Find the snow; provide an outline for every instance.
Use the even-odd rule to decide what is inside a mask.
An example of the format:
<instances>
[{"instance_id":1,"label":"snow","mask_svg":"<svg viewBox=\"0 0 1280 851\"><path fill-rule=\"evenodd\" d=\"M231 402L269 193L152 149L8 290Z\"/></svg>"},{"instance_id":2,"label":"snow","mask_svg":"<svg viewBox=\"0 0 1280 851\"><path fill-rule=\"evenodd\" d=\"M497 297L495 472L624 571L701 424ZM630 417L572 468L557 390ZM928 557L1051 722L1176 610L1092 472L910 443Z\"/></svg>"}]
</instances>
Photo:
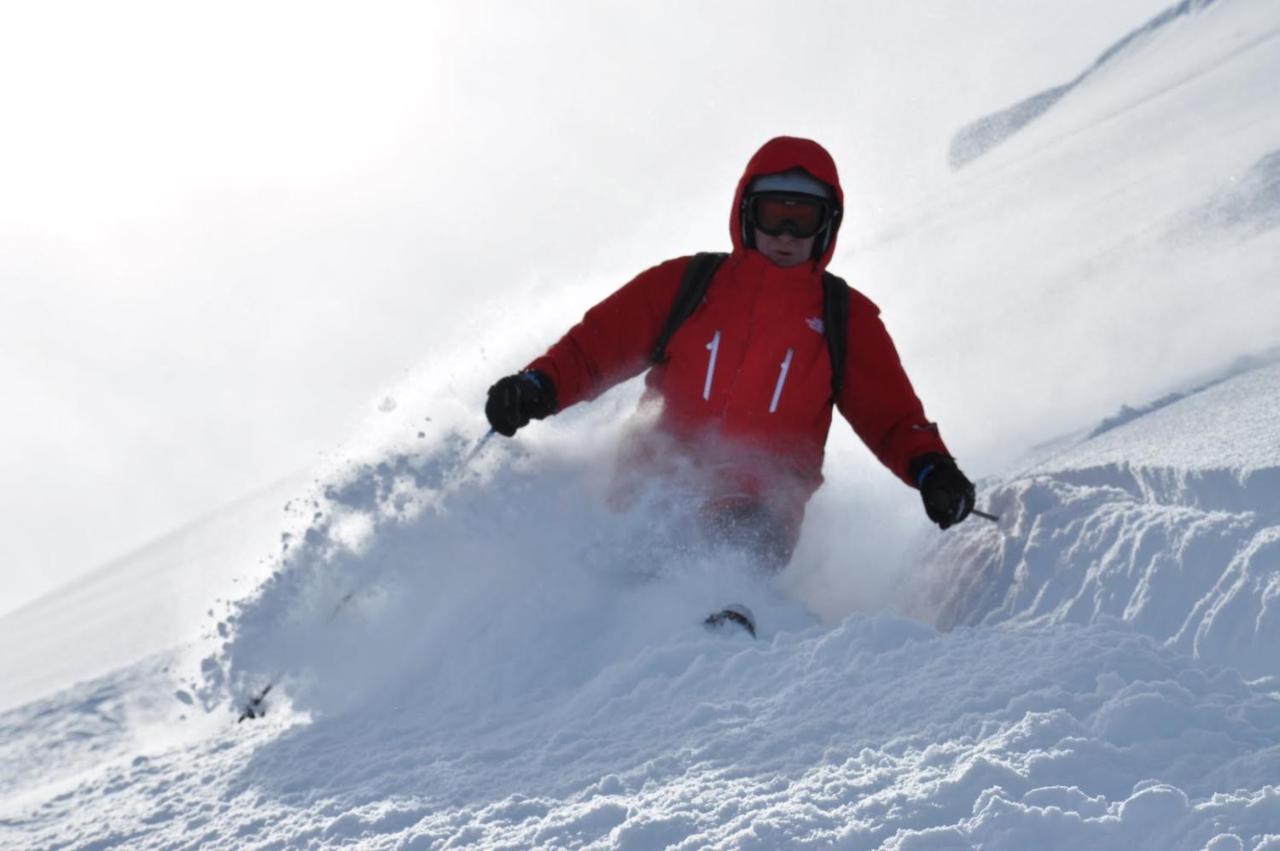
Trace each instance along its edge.
<instances>
[{"instance_id":1,"label":"snow","mask_svg":"<svg viewBox=\"0 0 1280 851\"><path fill-rule=\"evenodd\" d=\"M840 500L843 450L836 447L794 566L778 578L753 573L746 555L697 543L679 494L647 493L625 512L608 507L610 468L639 388L632 384L509 440L483 441L475 410L488 369L438 361L381 398L376 419L342 459L313 477L284 483L0 621L0 683L0 846L7 848L551 848L1280 849L1280 392L1268 151L1280 149L1280 126L1262 93L1274 88L1276 8L1258 1L1195 3L1100 62L1048 110L960 173L934 210L909 216L881 235L868 268L971 252L1006 318L1045 329L1043 343L1008 370L1048 376L1039 397L969 361L944 374L1004 412L1056 397L1064 410L1018 426L1040 441L980 483L981 502L1000 522L971 520L944 534L917 524L915 547L888 571L899 588L875 589L877 565L849 565L850 552L869 558L898 521L855 518ZM1134 316L1209 326L1159 369L1112 337L1125 323L1099 295L1121 281ZM702 617L731 602L751 607L761 634L703 629ZM1035 247L1008 237L1076 219L1043 274ZM1083 333L1099 358L1061 381L1062 342ZM1213 178L1166 184L1162 169L1209 152ZM265 718L235 724L238 706L271 683ZM1172 265L1213 275L1163 291L1157 274ZM1206 300L1205 283L1230 279L1232 288ZM1217 368L1262 351L1227 374ZM1243 177L1224 188L1223 168Z\"/></svg>"},{"instance_id":2,"label":"snow","mask_svg":"<svg viewBox=\"0 0 1280 851\"><path fill-rule=\"evenodd\" d=\"M999 627L944 635L906 619L854 617L837 626L776 633L766 642L710 636L695 626L653 634L648 648L616 656L581 681L505 689L486 673L555 648L578 627L538 624L524 649L496 641L474 648L470 677L429 669L345 713L330 713L309 723L269 716L259 727L231 729L184 750L118 760L68 793L49 795L25 826L35 844L56 846L229 847L248 840L270 847L334 846L354 841L368 847L759 847L1022 848L1031 840L1056 848L1096 847L1197 848L1231 832L1252 843L1280 819L1280 790L1267 785L1279 768L1280 704L1229 669L1202 670L1119 624L1032 631ZM23 728L86 713L88 700L122 700L98 687L58 700L56 715L39 703L5 720Z\"/></svg>"},{"instance_id":3,"label":"snow","mask_svg":"<svg viewBox=\"0 0 1280 851\"><path fill-rule=\"evenodd\" d=\"M1226 370L1234 361L1274 348L1280 335L1280 291L1272 283L1280 240L1268 191L1271 155L1280 148L1280 113L1273 107L1280 57L1280 30L1273 4L1243 0L1199 4L1118 53L1033 122L961 170L927 202L881 218L852 255L856 272L850 274L880 306L910 369L923 362L934 367L915 380L923 400L962 460L988 470L1004 466L1040 440L1094 426L1125 403L1146 402ZM944 328L924 319L942 315L960 318Z\"/></svg>"},{"instance_id":4,"label":"snow","mask_svg":"<svg viewBox=\"0 0 1280 851\"><path fill-rule=\"evenodd\" d=\"M223 600L244 594L236 588L256 584L269 572L284 518L280 507L303 486L304 477L296 476L243 499L162 538L142 550L83 577L68 588L46 596L0 618L0 647L21 648L21 652L0 653L0 710L41 697L52 688L101 675L193 638L192 624L197 624Z\"/></svg>"},{"instance_id":5,"label":"snow","mask_svg":"<svg viewBox=\"0 0 1280 851\"><path fill-rule=\"evenodd\" d=\"M1041 465L1051 470L1082 469L1126 462L1132 466L1152 468L1166 467L1189 471L1233 470L1244 476L1280 469L1280 366L1270 365L1213 386L1085 442L1065 454ZM1264 511L1269 501L1262 494L1256 505ZM1269 493L1274 506L1279 490Z\"/></svg>"},{"instance_id":6,"label":"snow","mask_svg":"<svg viewBox=\"0 0 1280 851\"><path fill-rule=\"evenodd\" d=\"M1252 677L1280 675L1280 517L1280 365L1270 365L1214 385L1038 461L988 490L990 503L1003 518L998 529L967 526L926 554L916 613L940 625L1024 622L1048 624L1119 619L1197 659L1229 665Z\"/></svg>"},{"instance_id":7,"label":"snow","mask_svg":"<svg viewBox=\"0 0 1280 851\"><path fill-rule=\"evenodd\" d=\"M1187 65L1200 66L1227 61L1258 43L1274 37L1275 33L1266 29L1233 28L1225 38L1205 38L1206 20L1221 21L1219 17L1210 18L1202 13L1221 0L1183 0L1166 9L1104 51L1093 64L1072 80L1029 97L1002 111L981 118L957 132L952 142L950 159L954 168L963 167L1015 135L1048 111L1074 90L1148 50L1173 50L1198 53L1195 63L1147 63L1142 70L1143 77L1133 80L1141 85L1144 94L1178 85L1187 73ZM1189 16L1198 16L1197 27L1189 31L1178 28ZM1092 106L1116 107L1104 99L1092 100Z\"/></svg>"}]
</instances>

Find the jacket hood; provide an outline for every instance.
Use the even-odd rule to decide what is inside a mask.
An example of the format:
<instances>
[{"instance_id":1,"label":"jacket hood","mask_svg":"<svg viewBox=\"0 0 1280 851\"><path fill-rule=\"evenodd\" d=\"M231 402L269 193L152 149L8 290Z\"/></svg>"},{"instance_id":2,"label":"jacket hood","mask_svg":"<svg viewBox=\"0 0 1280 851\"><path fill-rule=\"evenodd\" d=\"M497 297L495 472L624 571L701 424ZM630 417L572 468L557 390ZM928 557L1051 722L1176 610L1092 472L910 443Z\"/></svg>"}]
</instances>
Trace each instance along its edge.
<instances>
[{"instance_id":1,"label":"jacket hood","mask_svg":"<svg viewBox=\"0 0 1280 851\"><path fill-rule=\"evenodd\" d=\"M767 141L750 160L738 184L734 197L731 213L730 227L735 255L745 250L742 238L741 205L746 190L753 178L800 168L834 188L838 208L843 210L843 194L834 160L819 143L804 138L781 136ZM837 237L834 232L825 252L817 262L817 269L825 269L834 252Z\"/></svg>"}]
</instances>

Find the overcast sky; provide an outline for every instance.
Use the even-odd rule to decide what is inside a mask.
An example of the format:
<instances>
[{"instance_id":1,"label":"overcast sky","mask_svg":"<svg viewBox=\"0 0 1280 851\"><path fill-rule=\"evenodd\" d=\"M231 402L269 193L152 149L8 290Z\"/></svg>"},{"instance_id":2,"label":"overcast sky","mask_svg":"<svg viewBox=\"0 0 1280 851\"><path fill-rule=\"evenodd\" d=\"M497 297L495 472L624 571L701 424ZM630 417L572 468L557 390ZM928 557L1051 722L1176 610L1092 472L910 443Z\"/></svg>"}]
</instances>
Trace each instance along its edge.
<instances>
[{"instance_id":1,"label":"overcast sky","mask_svg":"<svg viewBox=\"0 0 1280 851\"><path fill-rule=\"evenodd\" d=\"M372 414L385 388L412 370L430 376L433 353L476 351L518 321L524 300L552 299L563 283L588 277L617 282L668 256L727 246L728 200L746 159L764 139L783 133L816 137L835 153L849 199L847 234L920 197L945 176L949 135L967 120L1074 75L1121 35L1167 5L1163 0L617 3L583 2L7 4L0 15L0 411L0 613L239 497L317 463ZM494 363L495 376L520 364Z\"/></svg>"}]
</instances>

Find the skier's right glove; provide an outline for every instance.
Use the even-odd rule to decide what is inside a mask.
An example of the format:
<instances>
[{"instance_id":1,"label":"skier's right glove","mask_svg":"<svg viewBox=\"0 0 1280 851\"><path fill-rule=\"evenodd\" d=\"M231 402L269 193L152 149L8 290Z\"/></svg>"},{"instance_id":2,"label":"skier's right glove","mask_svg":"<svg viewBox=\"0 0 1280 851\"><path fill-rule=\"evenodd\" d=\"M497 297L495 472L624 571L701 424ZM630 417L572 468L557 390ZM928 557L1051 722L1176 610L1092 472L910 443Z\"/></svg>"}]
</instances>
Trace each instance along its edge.
<instances>
[{"instance_id":1,"label":"skier's right glove","mask_svg":"<svg viewBox=\"0 0 1280 851\"><path fill-rule=\"evenodd\" d=\"M931 520L944 530L964 520L975 507L975 487L959 469L951 457L938 453L929 453L913 459L910 465L910 474L920 491L926 512Z\"/></svg>"},{"instance_id":2,"label":"skier's right glove","mask_svg":"<svg viewBox=\"0 0 1280 851\"><path fill-rule=\"evenodd\" d=\"M549 376L537 370L528 370L501 379L489 389L485 413L494 431L506 437L511 437L533 419L542 419L556 412L556 399L555 388Z\"/></svg>"}]
</instances>

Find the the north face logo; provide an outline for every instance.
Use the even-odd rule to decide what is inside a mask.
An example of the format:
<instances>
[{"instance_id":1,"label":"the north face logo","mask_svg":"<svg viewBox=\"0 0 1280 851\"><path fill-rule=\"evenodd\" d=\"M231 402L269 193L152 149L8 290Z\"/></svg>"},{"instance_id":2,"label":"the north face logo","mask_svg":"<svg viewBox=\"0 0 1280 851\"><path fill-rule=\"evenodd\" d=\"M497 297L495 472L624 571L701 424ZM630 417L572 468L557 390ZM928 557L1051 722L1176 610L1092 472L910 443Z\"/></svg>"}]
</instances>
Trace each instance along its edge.
<instances>
[{"instance_id":1,"label":"the north face logo","mask_svg":"<svg viewBox=\"0 0 1280 851\"><path fill-rule=\"evenodd\" d=\"M810 317L805 320L806 325L812 330L820 334L824 333L824 324L822 319L815 317Z\"/></svg>"}]
</instances>

